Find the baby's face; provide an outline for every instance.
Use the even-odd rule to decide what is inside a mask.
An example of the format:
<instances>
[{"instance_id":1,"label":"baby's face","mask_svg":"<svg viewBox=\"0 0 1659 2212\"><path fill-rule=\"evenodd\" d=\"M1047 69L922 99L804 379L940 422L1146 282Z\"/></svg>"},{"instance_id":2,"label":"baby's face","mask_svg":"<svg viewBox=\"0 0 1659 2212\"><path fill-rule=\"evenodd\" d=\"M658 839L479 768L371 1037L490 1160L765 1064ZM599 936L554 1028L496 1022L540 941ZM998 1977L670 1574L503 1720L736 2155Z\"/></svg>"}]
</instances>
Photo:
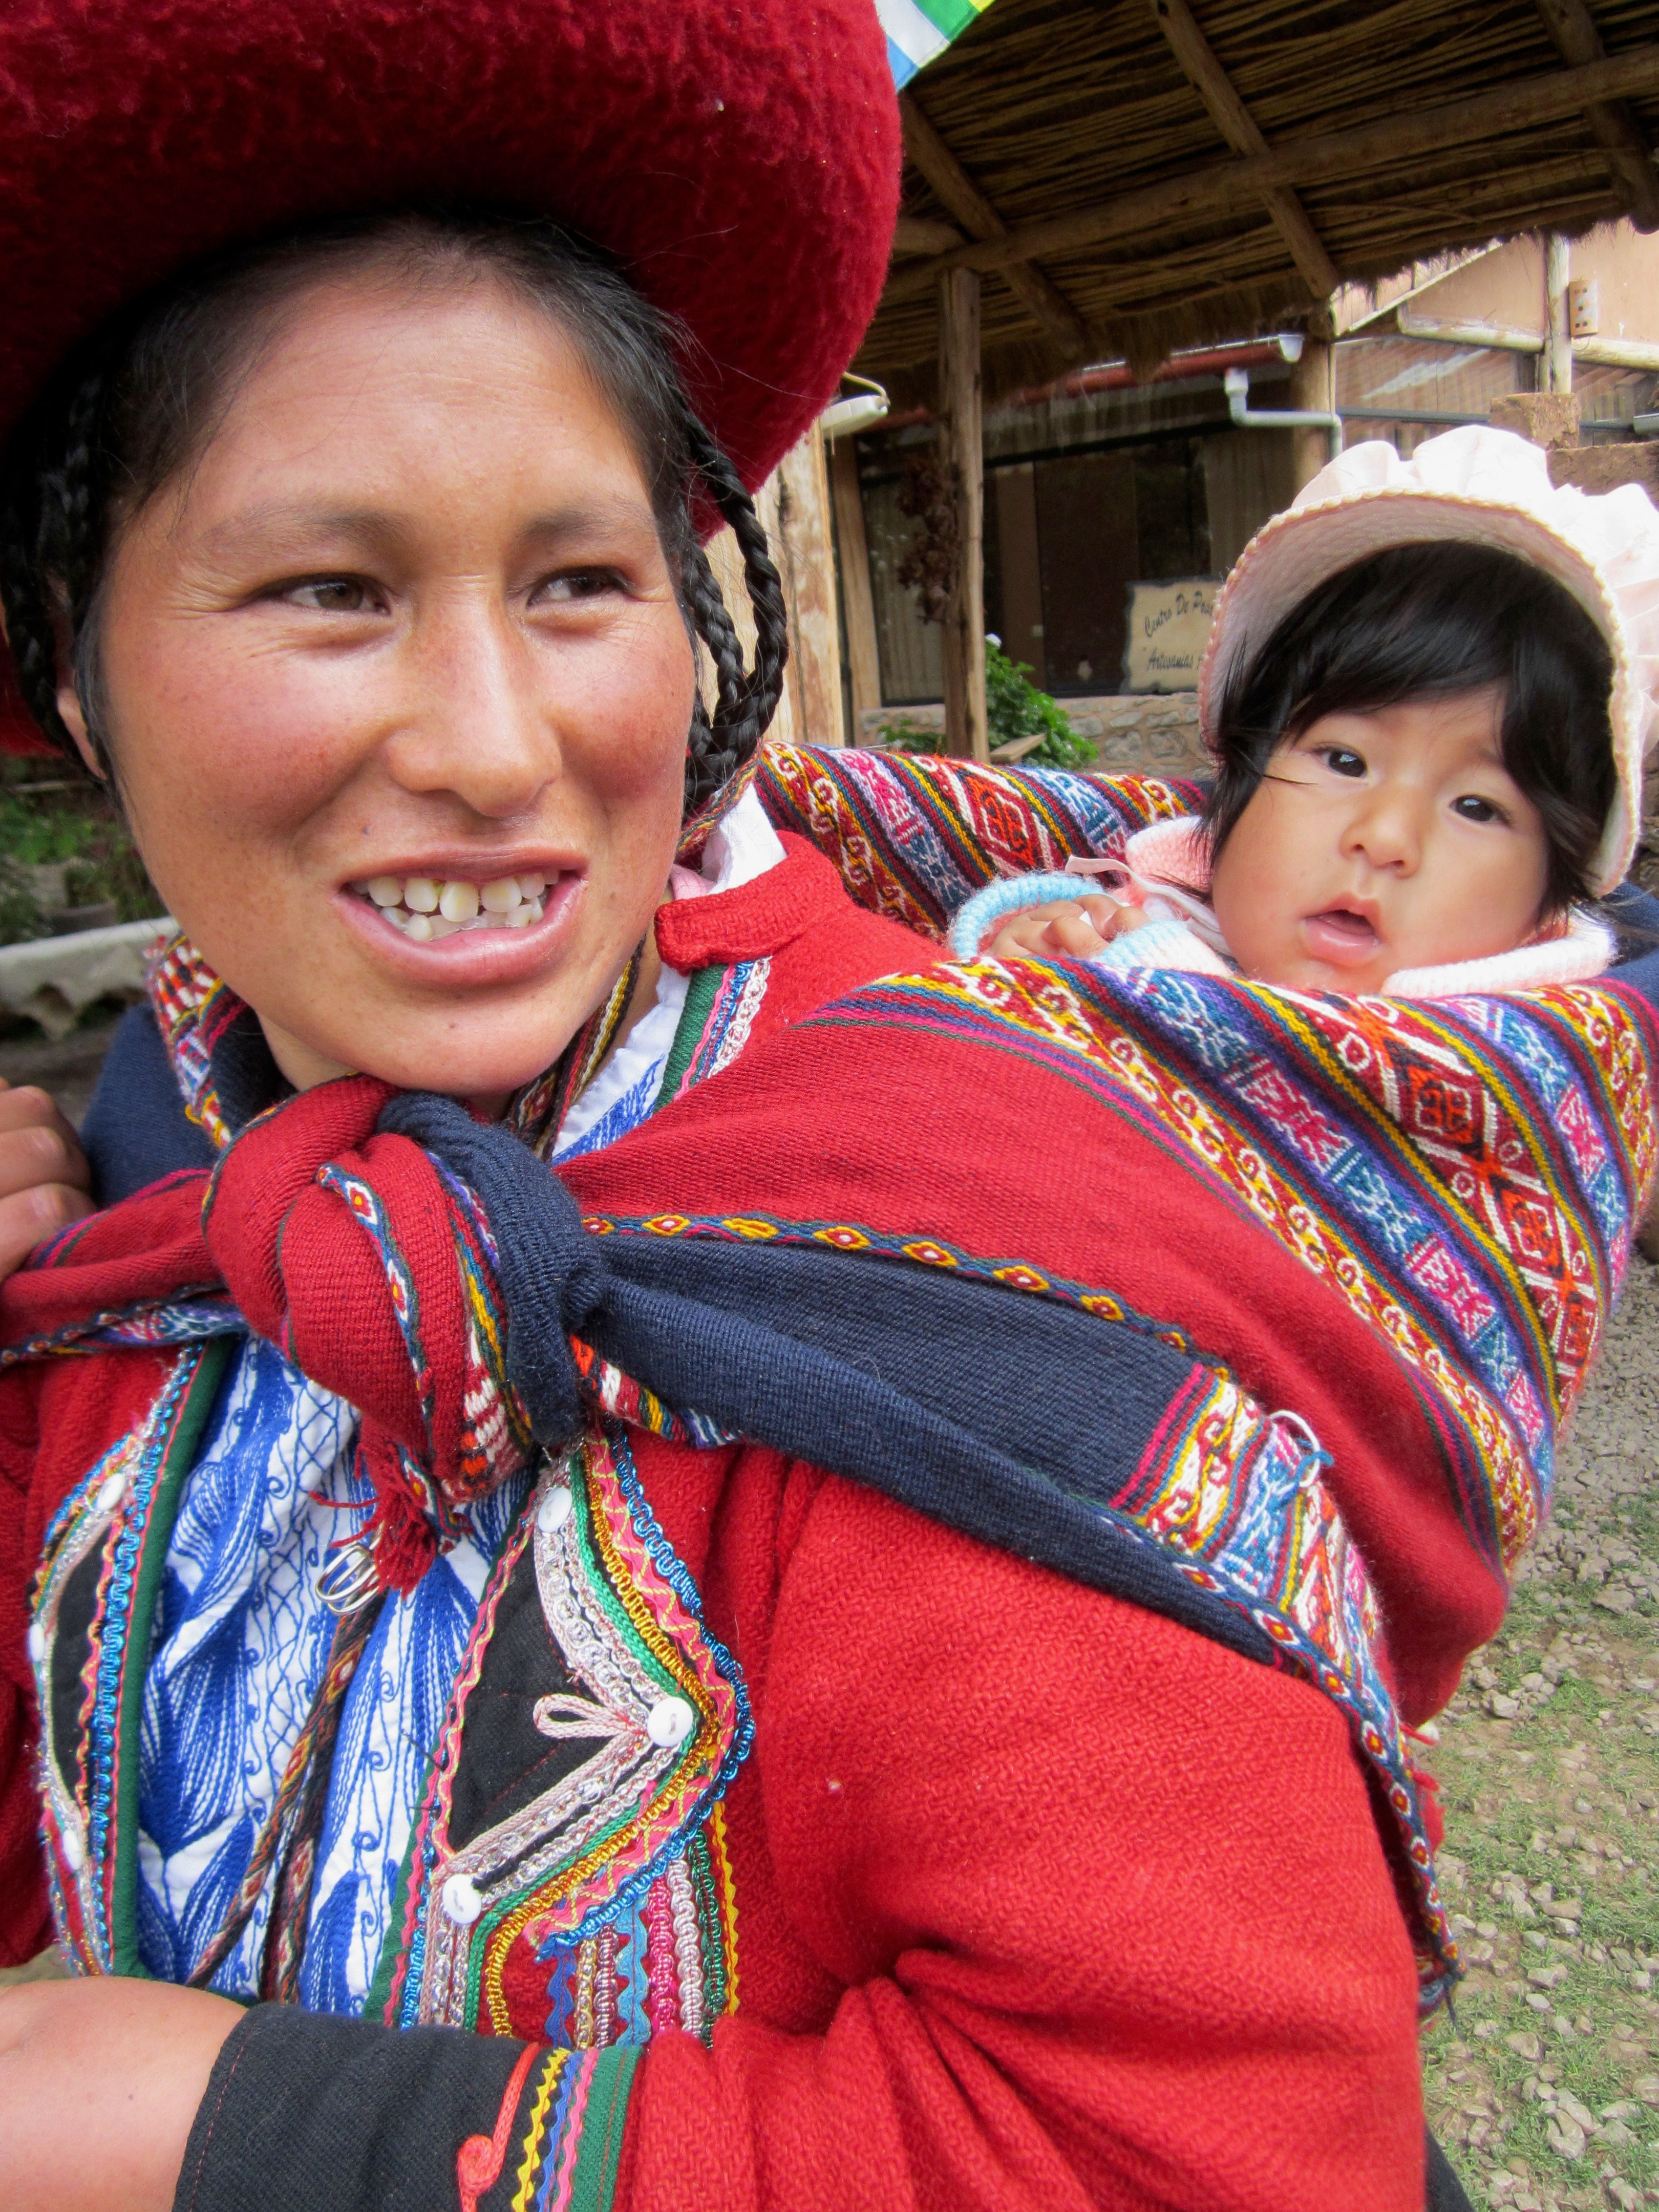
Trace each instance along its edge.
<instances>
[{"instance_id":1,"label":"baby's face","mask_svg":"<svg viewBox=\"0 0 1659 2212\"><path fill-rule=\"evenodd\" d=\"M1373 993L1396 970L1469 960L1514 949L1533 935L1542 913L1549 854L1541 817L1502 765L1502 694L1490 690L1323 718L1279 749L1217 861L1212 889L1217 921L1243 972L1255 979L1296 989Z\"/></svg>"}]
</instances>

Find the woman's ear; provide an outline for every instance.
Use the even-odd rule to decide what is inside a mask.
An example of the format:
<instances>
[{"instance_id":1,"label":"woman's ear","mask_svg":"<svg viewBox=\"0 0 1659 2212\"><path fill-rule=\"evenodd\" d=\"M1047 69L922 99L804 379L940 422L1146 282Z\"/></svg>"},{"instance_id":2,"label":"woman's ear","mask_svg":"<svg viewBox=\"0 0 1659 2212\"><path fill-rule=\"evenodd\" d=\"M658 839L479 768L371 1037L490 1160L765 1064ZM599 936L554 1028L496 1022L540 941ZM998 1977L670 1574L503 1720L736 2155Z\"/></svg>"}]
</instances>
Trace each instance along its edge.
<instances>
[{"instance_id":1,"label":"woman's ear","mask_svg":"<svg viewBox=\"0 0 1659 2212\"><path fill-rule=\"evenodd\" d=\"M50 597L50 614L54 645L57 678L56 704L60 717L88 772L101 782L106 780L106 770L92 743L83 709L73 679L74 650L66 604L61 588L54 586Z\"/></svg>"}]
</instances>

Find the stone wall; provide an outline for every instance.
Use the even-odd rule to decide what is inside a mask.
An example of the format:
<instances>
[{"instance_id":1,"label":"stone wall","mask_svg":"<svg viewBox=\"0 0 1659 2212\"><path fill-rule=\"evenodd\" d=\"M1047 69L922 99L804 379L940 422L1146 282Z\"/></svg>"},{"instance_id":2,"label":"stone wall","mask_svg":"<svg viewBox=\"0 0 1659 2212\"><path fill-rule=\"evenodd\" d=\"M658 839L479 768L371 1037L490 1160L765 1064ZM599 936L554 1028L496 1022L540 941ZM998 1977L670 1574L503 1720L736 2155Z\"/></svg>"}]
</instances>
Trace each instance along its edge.
<instances>
[{"instance_id":1,"label":"stone wall","mask_svg":"<svg viewBox=\"0 0 1659 2212\"><path fill-rule=\"evenodd\" d=\"M1118 695L1070 699L1060 702L1078 734L1096 744L1098 766L1108 772L1139 772L1175 776L1206 775L1210 769L1199 738L1196 693L1186 692L1166 695ZM859 743L881 746L893 725L943 732L943 705L867 709L860 718Z\"/></svg>"}]
</instances>

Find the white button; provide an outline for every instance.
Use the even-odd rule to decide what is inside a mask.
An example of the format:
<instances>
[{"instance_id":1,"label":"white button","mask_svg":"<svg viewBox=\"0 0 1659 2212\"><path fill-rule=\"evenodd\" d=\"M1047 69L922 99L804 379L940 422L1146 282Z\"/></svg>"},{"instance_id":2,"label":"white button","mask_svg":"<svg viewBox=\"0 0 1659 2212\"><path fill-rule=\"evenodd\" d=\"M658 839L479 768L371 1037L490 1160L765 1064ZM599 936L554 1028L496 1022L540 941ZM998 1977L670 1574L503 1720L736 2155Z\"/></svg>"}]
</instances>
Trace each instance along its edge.
<instances>
[{"instance_id":1,"label":"white button","mask_svg":"<svg viewBox=\"0 0 1659 2212\"><path fill-rule=\"evenodd\" d=\"M478 1917L483 1909L483 1901L475 1883L466 1875L454 1875L444 1882L441 1896L444 1911L453 1923L464 1927L471 1925Z\"/></svg>"},{"instance_id":2,"label":"white button","mask_svg":"<svg viewBox=\"0 0 1659 2212\"><path fill-rule=\"evenodd\" d=\"M574 1498L570 1488L563 1484L555 1484L544 1492L538 1505L537 1517L538 1528L544 1534L554 1534L568 1521L574 1510Z\"/></svg>"},{"instance_id":3,"label":"white button","mask_svg":"<svg viewBox=\"0 0 1659 2212\"><path fill-rule=\"evenodd\" d=\"M85 1863L85 1844L77 1830L66 1826L61 1832L60 1846L63 1861L72 1875L78 1875Z\"/></svg>"},{"instance_id":4,"label":"white button","mask_svg":"<svg viewBox=\"0 0 1659 2212\"><path fill-rule=\"evenodd\" d=\"M46 1638L44 1630L39 1620L31 1621L27 1632L27 1644L28 1656L31 1664L38 1667L46 1654Z\"/></svg>"},{"instance_id":5,"label":"white button","mask_svg":"<svg viewBox=\"0 0 1659 2212\"><path fill-rule=\"evenodd\" d=\"M653 1706L647 1720L647 1734L653 1743L664 1748L674 1748L683 1743L691 1733L696 1724L696 1715L690 1705L682 1698L671 1696L663 1698Z\"/></svg>"},{"instance_id":6,"label":"white button","mask_svg":"<svg viewBox=\"0 0 1659 2212\"><path fill-rule=\"evenodd\" d=\"M122 1499L127 1486L127 1475L124 1473L117 1473L109 1476L100 1488L94 1504L94 1510L100 1516L112 1514Z\"/></svg>"}]
</instances>

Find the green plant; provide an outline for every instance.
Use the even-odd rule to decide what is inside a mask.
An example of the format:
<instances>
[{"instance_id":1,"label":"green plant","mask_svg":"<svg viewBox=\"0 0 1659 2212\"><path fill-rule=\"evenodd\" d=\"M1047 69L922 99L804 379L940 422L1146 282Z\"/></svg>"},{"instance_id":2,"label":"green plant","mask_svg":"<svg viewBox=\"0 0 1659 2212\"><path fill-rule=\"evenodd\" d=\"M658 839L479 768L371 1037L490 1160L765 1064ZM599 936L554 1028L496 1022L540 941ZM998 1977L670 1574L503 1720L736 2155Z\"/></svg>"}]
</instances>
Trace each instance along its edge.
<instances>
[{"instance_id":1,"label":"green plant","mask_svg":"<svg viewBox=\"0 0 1659 2212\"><path fill-rule=\"evenodd\" d=\"M1000 639L987 635L986 662L988 742L993 753L1000 746L1042 733L1042 742L1021 757L1021 766L1074 768L1092 765L1096 757L1094 746L1073 730L1068 716L1054 700L1029 680L1033 672L1028 665L1016 663L1001 650ZM935 755L942 749L941 732L912 721L902 712L884 726L888 750L915 755Z\"/></svg>"},{"instance_id":2,"label":"green plant","mask_svg":"<svg viewBox=\"0 0 1659 2212\"><path fill-rule=\"evenodd\" d=\"M0 785L0 852L9 861L24 866L58 864L79 858L95 828L93 818L82 805L64 805L49 807L39 804L26 787L21 791Z\"/></svg>"},{"instance_id":3,"label":"green plant","mask_svg":"<svg viewBox=\"0 0 1659 2212\"><path fill-rule=\"evenodd\" d=\"M1091 764L1095 757L1094 747L1073 730L1069 718L1052 696L1038 690L1030 679L1033 672L1029 665L1016 663L1002 651L1000 640L992 635L987 638L986 659L988 723L990 749L1044 732L1043 742L1023 757L1021 765L1071 768Z\"/></svg>"},{"instance_id":4,"label":"green plant","mask_svg":"<svg viewBox=\"0 0 1659 2212\"><path fill-rule=\"evenodd\" d=\"M152 916L162 910L119 811L101 790L76 781L52 779L39 784L0 780L0 944L21 942L49 934L52 925L43 906L40 881L30 878L30 869L57 866L63 870L63 896L68 904L93 905L112 901L122 922Z\"/></svg>"},{"instance_id":5,"label":"green plant","mask_svg":"<svg viewBox=\"0 0 1659 2212\"><path fill-rule=\"evenodd\" d=\"M49 926L29 884L14 869L0 858L0 945L25 942L48 934Z\"/></svg>"},{"instance_id":6,"label":"green plant","mask_svg":"<svg viewBox=\"0 0 1659 2212\"><path fill-rule=\"evenodd\" d=\"M883 726L887 750L914 755L930 755L940 752L943 740L941 731L915 723L901 714L896 719Z\"/></svg>"}]
</instances>

